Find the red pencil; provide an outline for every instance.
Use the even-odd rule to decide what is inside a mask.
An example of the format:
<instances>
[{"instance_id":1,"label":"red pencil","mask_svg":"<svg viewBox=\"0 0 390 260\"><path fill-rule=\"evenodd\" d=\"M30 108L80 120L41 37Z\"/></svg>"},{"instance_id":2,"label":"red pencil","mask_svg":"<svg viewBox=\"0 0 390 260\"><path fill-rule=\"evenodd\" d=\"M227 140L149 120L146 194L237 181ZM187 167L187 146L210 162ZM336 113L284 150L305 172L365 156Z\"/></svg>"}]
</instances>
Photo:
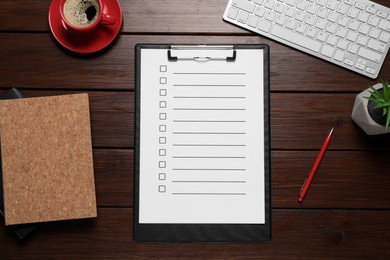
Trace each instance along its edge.
<instances>
[{"instance_id":1,"label":"red pencil","mask_svg":"<svg viewBox=\"0 0 390 260\"><path fill-rule=\"evenodd\" d=\"M329 144L331 139L334 128L332 128L326 139L323 144L320 151L312 168L310 172L301 189L298 200L299 203L302 203L305 197L313 179L318 168L324 155Z\"/></svg>"}]
</instances>

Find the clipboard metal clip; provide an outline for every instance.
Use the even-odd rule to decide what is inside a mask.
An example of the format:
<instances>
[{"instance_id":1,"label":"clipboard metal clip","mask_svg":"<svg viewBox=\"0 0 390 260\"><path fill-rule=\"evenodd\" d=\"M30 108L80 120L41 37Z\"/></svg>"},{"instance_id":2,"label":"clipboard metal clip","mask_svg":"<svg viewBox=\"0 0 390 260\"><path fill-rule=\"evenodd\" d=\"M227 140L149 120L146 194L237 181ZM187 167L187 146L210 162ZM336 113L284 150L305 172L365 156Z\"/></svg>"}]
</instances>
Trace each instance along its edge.
<instances>
[{"instance_id":1,"label":"clipboard metal clip","mask_svg":"<svg viewBox=\"0 0 390 260\"><path fill-rule=\"evenodd\" d=\"M205 62L215 60L223 60L229 62L234 62L236 59L236 51L233 45L172 45L168 51L168 61L188 60L192 60L200 62Z\"/></svg>"}]
</instances>

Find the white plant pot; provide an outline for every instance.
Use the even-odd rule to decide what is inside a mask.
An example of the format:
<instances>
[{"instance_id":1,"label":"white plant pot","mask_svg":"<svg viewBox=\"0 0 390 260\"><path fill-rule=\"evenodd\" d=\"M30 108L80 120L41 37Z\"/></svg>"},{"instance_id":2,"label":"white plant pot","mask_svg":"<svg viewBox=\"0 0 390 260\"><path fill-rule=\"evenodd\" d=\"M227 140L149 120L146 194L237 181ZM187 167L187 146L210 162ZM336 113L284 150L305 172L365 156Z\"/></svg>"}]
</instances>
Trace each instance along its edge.
<instances>
[{"instance_id":1,"label":"white plant pot","mask_svg":"<svg viewBox=\"0 0 390 260\"><path fill-rule=\"evenodd\" d=\"M368 135L377 135L387 133L390 131L390 126L387 132L386 127L375 122L371 117L368 111L368 102L369 100L365 97L369 97L371 94L369 88L364 91L360 93L356 96L354 105L352 113L352 119L355 123L361 127L364 132ZM373 86L376 90L382 88L382 84L379 83Z\"/></svg>"}]
</instances>

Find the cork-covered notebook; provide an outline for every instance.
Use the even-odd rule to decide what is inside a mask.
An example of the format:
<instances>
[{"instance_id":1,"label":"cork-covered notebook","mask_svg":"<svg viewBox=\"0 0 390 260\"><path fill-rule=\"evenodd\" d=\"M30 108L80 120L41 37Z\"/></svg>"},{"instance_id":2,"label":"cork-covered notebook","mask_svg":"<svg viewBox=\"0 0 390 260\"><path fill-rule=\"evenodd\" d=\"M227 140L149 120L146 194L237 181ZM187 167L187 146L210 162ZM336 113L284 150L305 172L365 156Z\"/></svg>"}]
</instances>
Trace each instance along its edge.
<instances>
[{"instance_id":1,"label":"cork-covered notebook","mask_svg":"<svg viewBox=\"0 0 390 260\"><path fill-rule=\"evenodd\" d=\"M69 95L9 100L0 101L0 126L3 180L5 221L6 225L86 218L97 217L92 152L89 106L88 94Z\"/></svg>"}]
</instances>

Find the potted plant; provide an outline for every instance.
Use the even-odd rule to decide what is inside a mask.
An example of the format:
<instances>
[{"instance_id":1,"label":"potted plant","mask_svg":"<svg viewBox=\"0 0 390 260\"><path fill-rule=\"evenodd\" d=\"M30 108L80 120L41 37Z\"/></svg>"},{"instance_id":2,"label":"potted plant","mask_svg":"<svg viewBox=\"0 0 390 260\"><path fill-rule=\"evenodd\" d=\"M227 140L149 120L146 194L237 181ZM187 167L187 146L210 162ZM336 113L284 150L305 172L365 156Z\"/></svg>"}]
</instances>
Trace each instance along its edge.
<instances>
[{"instance_id":1,"label":"potted plant","mask_svg":"<svg viewBox=\"0 0 390 260\"><path fill-rule=\"evenodd\" d=\"M389 83L383 79L381 82L373 86L358 94L356 97L352 113L352 118L355 123L359 125L366 134L371 135L376 135L380 134L389 133L390 119L390 92Z\"/></svg>"}]
</instances>

